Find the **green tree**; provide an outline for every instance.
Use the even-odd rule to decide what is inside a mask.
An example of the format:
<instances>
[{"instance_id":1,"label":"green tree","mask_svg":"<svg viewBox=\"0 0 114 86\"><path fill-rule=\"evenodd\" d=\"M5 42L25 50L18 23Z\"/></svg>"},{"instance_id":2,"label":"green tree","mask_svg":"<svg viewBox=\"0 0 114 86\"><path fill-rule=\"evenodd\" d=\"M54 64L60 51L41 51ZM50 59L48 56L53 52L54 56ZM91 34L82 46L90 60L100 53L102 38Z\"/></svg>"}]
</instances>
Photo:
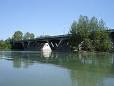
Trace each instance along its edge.
<instances>
[{"instance_id":1,"label":"green tree","mask_svg":"<svg viewBox=\"0 0 114 86\"><path fill-rule=\"evenodd\" d=\"M79 20L77 22L75 21L72 23L70 31L71 34L70 41L71 46L74 48L74 47L79 49L81 46L81 49L86 50L93 50L102 51L106 51L110 49L111 47L111 41L109 37L109 33L110 34L107 30L107 26L106 28L104 21L102 20L103 19L99 20L95 17L92 17L90 20L87 16L80 16Z\"/></svg>"},{"instance_id":2,"label":"green tree","mask_svg":"<svg viewBox=\"0 0 114 86\"><path fill-rule=\"evenodd\" d=\"M23 38L25 40L30 39L34 39L35 35L32 33L27 32L27 34L26 32Z\"/></svg>"},{"instance_id":3,"label":"green tree","mask_svg":"<svg viewBox=\"0 0 114 86\"><path fill-rule=\"evenodd\" d=\"M32 33L31 32L30 39L34 39L35 37L36 36Z\"/></svg>"},{"instance_id":4,"label":"green tree","mask_svg":"<svg viewBox=\"0 0 114 86\"><path fill-rule=\"evenodd\" d=\"M12 48L11 47L10 43L7 42L3 40L0 40L0 50L4 50Z\"/></svg>"},{"instance_id":5,"label":"green tree","mask_svg":"<svg viewBox=\"0 0 114 86\"><path fill-rule=\"evenodd\" d=\"M12 39L10 37L8 38L4 41L7 46L6 45L6 49L11 49L11 43Z\"/></svg>"},{"instance_id":6,"label":"green tree","mask_svg":"<svg viewBox=\"0 0 114 86\"><path fill-rule=\"evenodd\" d=\"M16 31L13 36L12 39L13 40L17 41L22 40L23 40L23 33L20 31Z\"/></svg>"},{"instance_id":7,"label":"green tree","mask_svg":"<svg viewBox=\"0 0 114 86\"><path fill-rule=\"evenodd\" d=\"M0 40L0 49L4 49L6 45L5 44L3 40Z\"/></svg>"}]
</instances>

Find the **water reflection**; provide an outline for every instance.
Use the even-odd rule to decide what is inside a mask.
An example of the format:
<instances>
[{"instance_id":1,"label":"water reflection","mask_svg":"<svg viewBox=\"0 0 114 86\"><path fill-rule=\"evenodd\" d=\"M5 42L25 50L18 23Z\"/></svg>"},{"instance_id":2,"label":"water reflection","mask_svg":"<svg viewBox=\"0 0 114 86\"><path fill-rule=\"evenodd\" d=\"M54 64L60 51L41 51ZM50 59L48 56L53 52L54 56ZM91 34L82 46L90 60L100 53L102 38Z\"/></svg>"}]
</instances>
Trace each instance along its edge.
<instances>
[{"instance_id":1,"label":"water reflection","mask_svg":"<svg viewBox=\"0 0 114 86\"><path fill-rule=\"evenodd\" d=\"M9 53L3 52L1 53L0 54L0 60L3 57L8 57L4 59L12 62L14 68L27 68L32 65L37 63L48 64L52 64L61 67L61 68L69 70L70 78L71 76L72 86L114 86L114 54L108 53L75 53L77 54L71 53L53 53L55 52L51 53L33 52L11 52Z\"/></svg>"},{"instance_id":2,"label":"water reflection","mask_svg":"<svg viewBox=\"0 0 114 86\"><path fill-rule=\"evenodd\" d=\"M43 51L41 52L44 57L47 58L51 57L51 53L53 52L50 51Z\"/></svg>"}]
</instances>

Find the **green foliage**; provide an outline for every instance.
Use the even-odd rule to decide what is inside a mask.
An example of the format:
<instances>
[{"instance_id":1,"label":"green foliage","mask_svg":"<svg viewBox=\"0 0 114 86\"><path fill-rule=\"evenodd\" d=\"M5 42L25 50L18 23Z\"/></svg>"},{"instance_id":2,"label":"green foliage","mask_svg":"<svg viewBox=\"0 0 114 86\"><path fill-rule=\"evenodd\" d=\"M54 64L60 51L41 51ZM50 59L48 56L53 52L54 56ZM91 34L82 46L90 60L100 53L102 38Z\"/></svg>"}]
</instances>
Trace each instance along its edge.
<instances>
[{"instance_id":1,"label":"green foliage","mask_svg":"<svg viewBox=\"0 0 114 86\"><path fill-rule=\"evenodd\" d=\"M83 50L93 51L94 49L92 45L92 40L88 39L84 39L84 40L81 47L82 47L82 51Z\"/></svg>"},{"instance_id":2,"label":"green foliage","mask_svg":"<svg viewBox=\"0 0 114 86\"><path fill-rule=\"evenodd\" d=\"M12 39L16 41L22 40L23 38L23 33L20 31L16 31L13 36Z\"/></svg>"},{"instance_id":3,"label":"green foliage","mask_svg":"<svg viewBox=\"0 0 114 86\"><path fill-rule=\"evenodd\" d=\"M11 49L11 47L10 43L6 41L0 40L0 50L3 50L6 49L4 50Z\"/></svg>"},{"instance_id":4,"label":"green foliage","mask_svg":"<svg viewBox=\"0 0 114 86\"><path fill-rule=\"evenodd\" d=\"M95 17L93 17L90 19L86 16L80 16L79 20L77 21L79 22L74 21L71 26L70 32L71 34L70 43L72 47L79 47L80 43L81 44L82 50L87 50L92 51L90 50L102 51L106 51L110 49L111 47L111 42L109 36L109 34L111 33L107 32L107 27L106 27L104 22L101 18L101 20L99 20Z\"/></svg>"},{"instance_id":5,"label":"green foliage","mask_svg":"<svg viewBox=\"0 0 114 86\"><path fill-rule=\"evenodd\" d=\"M10 37L4 41L5 40L0 40L0 50L4 50L11 49L11 41L19 41L25 39L23 40L30 39L34 39L35 35L32 33L27 32L23 37L23 33L20 31L16 31L10 39Z\"/></svg>"},{"instance_id":6,"label":"green foliage","mask_svg":"<svg viewBox=\"0 0 114 86\"><path fill-rule=\"evenodd\" d=\"M6 49L11 49L11 43L12 39L10 37L3 42L5 42L7 46Z\"/></svg>"},{"instance_id":7,"label":"green foliage","mask_svg":"<svg viewBox=\"0 0 114 86\"><path fill-rule=\"evenodd\" d=\"M27 34L26 32L23 38L25 40L30 39L34 39L35 35L32 33L27 32Z\"/></svg>"},{"instance_id":8,"label":"green foliage","mask_svg":"<svg viewBox=\"0 0 114 86\"><path fill-rule=\"evenodd\" d=\"M36 36L32 33L31 32L30 39L34 39L35 37Z\"/></svg>"},{"instance_id":9,"label":"green foliage","mask_svg":"<svg viewBox=\"0 0 114 86\"><path fill-rule=\"evenodd\" d=\"M17 41L23 40L34 39L35 35L32 33L28 33L30 32L25 33L23 37L23 32L19 31L16 31L12 37L12 40Z\"/></svg>"}]
</instances>

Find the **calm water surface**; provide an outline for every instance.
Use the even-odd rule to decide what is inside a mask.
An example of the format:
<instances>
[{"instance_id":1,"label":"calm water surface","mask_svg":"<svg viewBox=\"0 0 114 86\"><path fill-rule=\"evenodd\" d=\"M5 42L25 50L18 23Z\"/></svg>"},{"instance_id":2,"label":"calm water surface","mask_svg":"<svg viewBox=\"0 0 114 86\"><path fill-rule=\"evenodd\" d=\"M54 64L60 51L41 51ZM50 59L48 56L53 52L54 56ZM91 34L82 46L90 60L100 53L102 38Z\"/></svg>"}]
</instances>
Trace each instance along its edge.
<instances>
[{"instance_id":1,"label":"calm water surface","mask_svg":"<svg viewBox=\"0 0 114 86\"><path fill-rule=\"evenodd\" d=\"M77 54L69 53L50 53L32 52L0 52L0 86L114 86L114 54L104 53L75 53Z\"/></svg>"}]
</instances>

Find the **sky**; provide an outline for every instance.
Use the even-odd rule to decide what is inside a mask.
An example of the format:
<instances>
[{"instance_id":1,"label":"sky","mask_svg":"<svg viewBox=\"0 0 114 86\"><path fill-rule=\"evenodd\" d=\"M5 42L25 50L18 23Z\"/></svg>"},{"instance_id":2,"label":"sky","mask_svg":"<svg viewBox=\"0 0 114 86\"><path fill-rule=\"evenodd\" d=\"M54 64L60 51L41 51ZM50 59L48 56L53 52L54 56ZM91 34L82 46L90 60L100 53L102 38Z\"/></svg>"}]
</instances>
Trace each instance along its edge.
<instances>
[{"instance_id":1,"label":"sky","mask_svg":"<svg viewBox=\"0 0 114 86\"><path fill-rule=\"evenodd\" d=\"M80 15L87 16L90 18L93 16L98 17L96 18L101 19L102 18L105 22L107 27L108 26L110 28L114 28L114 0L0 0L0 39L6 39L14 34L15 31L19 30L23 32L23 33L30 32L34 33L37 36L35 37L42 35L56 35L67 34L73 21L78 19Z\"/></svg>"}]
</instances>

